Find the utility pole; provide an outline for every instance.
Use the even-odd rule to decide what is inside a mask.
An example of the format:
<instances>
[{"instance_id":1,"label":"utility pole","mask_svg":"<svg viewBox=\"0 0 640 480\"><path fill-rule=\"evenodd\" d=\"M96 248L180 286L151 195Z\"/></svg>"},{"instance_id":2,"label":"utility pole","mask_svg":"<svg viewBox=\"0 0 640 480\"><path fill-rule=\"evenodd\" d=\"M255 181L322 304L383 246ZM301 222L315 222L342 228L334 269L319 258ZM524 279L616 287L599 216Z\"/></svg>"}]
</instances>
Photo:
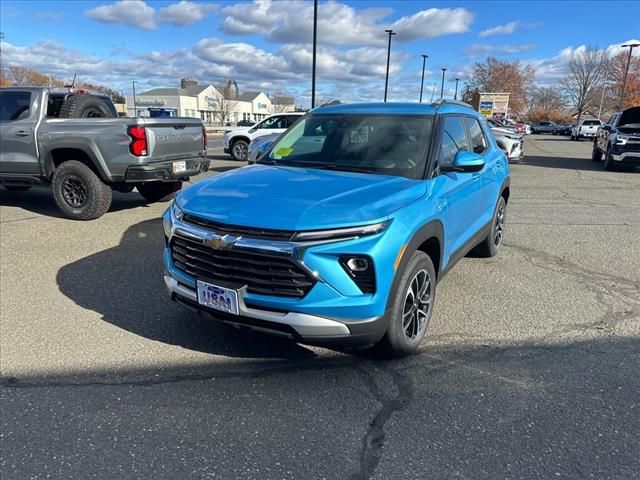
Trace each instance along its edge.
<instances>
[{"instance_id":1,"label":"utility pole","mask_svg":"<svg viewBox=\"0 0 640 480\"><path fill-rule=\"evenodd\" d=\"M443 95L444 83L446 68L442 68L442 80L441 87L440 98L442 99L444 98Z\"/></svg>"},{"instance_id":2,"label":"utility pole","mask_svg":"<svg viewBox=\"0 0 640 480\"><path fill-rule=\"evenodd\" d=\"M458 78L455 79L456 83L455 88L454 100L457 100L457 98L458 84L460 79Z\"/></svg>"},{"instance_id":3,"label":"utility pole","mask_svg":"<svg viewBox=\"0 0 640 480\"><path fill-rule=\"evenodd\" d=\"M604 97L606 88L607 87L607 83L606 78L603 84L601 98L600 104L599 107L598 119L602 118L601 117L602 110Z\"/></svg>"},{"instance_id":4,"label":"utility pole","mask_svg":"<svg viewBox=\"0 0 640 480\"><path fill-rule=\"evenodd\" d=\"M391 39L392 35L393 35L397 34L390 29L385 30L385 31L388 35L388 52L387 57L386 74L385 81L384 100L385 104L387 101L388 82L389 76L390 59Z\"/></svg>"},{"instance_id":5,"label":"utility pole","mask_svg":"<svg viewBox=\"0 0 640 480\"><path fill-rule=\"evenodd\" d=\"M315 108L316 80L316 64L317 42L317 20L318 4L318 0L314 0L313 30L313 36L312 59L312 84L311 107L312 109Z\"/></svg>"},{"instance_id":6,"label":"utility pole","mask_svg":"<svg viewBox=\"0 0 640 480\"><path fill-rule=\"evenodd\" d=\"M136 80L132 81L133 90L133 94L134 112L134 117L137 118L137 108L136 97L135 88Z\"/></svg>"},{"instance_id":7,"label":"utility pole","mask_svg":"<svg viewBox=\"0 0 640 480\"><path fill-rule=\"evenodd\" d=\"M626 87L626 83L632 55L633 48L640 46L640 43L633 44L625 44L620 47L624 48L629 47L629 52L625 71L622 89L620 100L620 110L624 109L624 96Z\"/></svg>"},{"instance_id":8,"label":"utility pole","mask_svg":"<svg viewBox=\"0 0 640 480\"><path fill-rule=\"evenodd\" d=\"M420 90L419 103L422 103L423 90L426 60L428 57L428 55L422 54L423 62L422 69L422 73Z\"/></svg>"}]
</instances>

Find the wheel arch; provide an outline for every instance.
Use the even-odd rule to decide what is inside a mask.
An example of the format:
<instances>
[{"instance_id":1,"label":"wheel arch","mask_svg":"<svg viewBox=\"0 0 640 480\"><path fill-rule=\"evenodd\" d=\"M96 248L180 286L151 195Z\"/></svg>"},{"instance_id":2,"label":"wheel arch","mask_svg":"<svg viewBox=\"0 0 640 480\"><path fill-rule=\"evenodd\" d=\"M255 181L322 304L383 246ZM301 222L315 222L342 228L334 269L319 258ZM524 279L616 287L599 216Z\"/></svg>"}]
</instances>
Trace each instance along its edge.
<instances>
[{"instance_id":1,"label":"wheel arch","mask_svg":"<svg viewBox=\"0 0 640 480\"><path fill-rule=\"evenodd\" d=\"M98 160L94 153L82 147L68 145L70 146L63 146L52 149L46 154L44 165L45 175L50 180L57 167L66 161L71 160L76 160L86 165L103 180L108 178L107 172Z\"/></svg>"}]
</instances>

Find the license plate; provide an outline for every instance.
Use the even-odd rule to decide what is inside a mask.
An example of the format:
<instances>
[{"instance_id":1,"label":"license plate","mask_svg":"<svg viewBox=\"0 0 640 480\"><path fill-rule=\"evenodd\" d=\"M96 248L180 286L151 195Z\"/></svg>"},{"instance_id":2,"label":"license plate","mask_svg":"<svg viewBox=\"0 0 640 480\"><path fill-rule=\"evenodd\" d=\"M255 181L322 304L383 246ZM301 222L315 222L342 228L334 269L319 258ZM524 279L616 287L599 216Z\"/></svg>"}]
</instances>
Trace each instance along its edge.
<instances>
[{"instance_id":1,"label":"license plate","mask_svg":"<svg viewBox=\"0 0 640 480\"><path fill-rule=\"evenodd\" d=\"M187 168L186 165L186 161L176 161L178 162L173 162L172 169L173 167L173 173L176 173L185 172Z\"/></svg>"},{"instance_id":2,"label":"license plate","mask_svg":"<svg viewBox=\"0 0 640 480\"><path fill-rule=\"evenodd\" d=\"M218 286L201 281L197 281L198 304L230 314L238 315L238 296L237 291L223 287Z\"/></svg>"}]
</instances>

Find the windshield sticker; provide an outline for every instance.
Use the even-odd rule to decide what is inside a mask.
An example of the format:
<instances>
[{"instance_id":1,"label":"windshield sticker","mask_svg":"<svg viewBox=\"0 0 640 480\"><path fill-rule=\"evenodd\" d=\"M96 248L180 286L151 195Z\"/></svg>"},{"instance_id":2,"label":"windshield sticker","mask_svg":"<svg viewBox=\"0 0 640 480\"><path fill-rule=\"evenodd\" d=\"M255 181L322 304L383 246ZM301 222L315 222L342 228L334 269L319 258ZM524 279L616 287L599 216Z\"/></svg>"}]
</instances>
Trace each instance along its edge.
<instances>
[{"instance_id":1,"label":"windshield sticker","mask_svg":"<svg viewBox=\"0 0 640 480\"><path fill-rule=\"evenodd\" d=\"M355 129L351 131L351 135L350 144L359 144L368 143L369 137L369 131L368 127L360 127L362 128Z\"/></svg>"},{"instance_id":2,"label":"windshield sticker","mask_svg":"<svg viewBox=\"0 0 640 480\"><path fill-rule=\"evenodd\" d=\"M292 153L294 149L291 147L281 147L274 153L281 158L287 157L288 156Z\"/></svg>"}]
</instances>

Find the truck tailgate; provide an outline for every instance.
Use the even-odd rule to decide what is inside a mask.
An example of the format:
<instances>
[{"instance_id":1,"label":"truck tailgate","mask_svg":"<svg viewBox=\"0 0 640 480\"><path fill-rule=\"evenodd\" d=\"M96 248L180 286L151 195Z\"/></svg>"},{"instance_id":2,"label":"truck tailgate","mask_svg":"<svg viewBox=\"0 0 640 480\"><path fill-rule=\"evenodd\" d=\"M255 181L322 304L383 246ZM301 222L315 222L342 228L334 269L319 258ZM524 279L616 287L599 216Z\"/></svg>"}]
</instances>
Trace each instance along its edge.
<instances>
[{"instance_id":1,"label":"truck tailgate","mask_svg":"<svg viewBox=\"0 0 640 480\"><path fill-rule=\"evenodd\" d=\"M146 130L150 153L153 162L182 158L192 158L202 155L204 151L204 132L202 124L199 120L188 118L177 118L173 119L144 119L144 125Z\"/></svg>"}]
</instances>

